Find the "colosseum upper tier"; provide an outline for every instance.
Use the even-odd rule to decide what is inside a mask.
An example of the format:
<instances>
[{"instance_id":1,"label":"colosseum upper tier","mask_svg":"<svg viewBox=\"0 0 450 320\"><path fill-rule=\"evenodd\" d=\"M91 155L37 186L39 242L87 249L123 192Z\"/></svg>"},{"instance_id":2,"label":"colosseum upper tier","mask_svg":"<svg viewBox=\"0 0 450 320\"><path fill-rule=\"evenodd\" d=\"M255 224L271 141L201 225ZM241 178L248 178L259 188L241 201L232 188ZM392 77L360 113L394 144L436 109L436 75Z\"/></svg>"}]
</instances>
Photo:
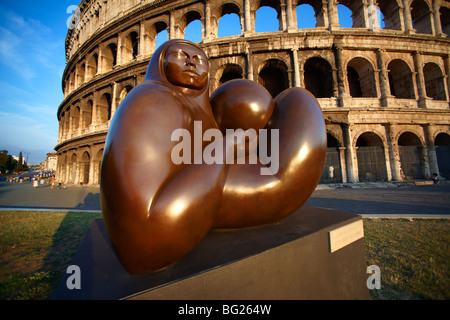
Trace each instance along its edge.
<instances>
[{"instance_id":1,"label":"colosseum upper tier","mask_svg":"<svg viewBox=\"0 0 450 320\"><path fill-rule=\"evenodd\" d=\"M142 0L82 0L78 7L82 13L73 17L73 28L68 31L65 44L67 64L62 81L64 99L58 109L59 135L55 149L58 155L57 180L66 183L99 185L101 159L109 124L122 99L136 86L142 82L150 59L161 36L169 39L184 38L187 25L198 22L199 43L210 59L211 92L229 79L242 78L262 83L274 97L288 87L304 87L316 96L322 108L327 128L328 154L321 181L325 183L348 183L362 181L393 181L427 179L434 173L450 178L450 115L449 104L450 82L450 1L435 0ZM255 28L262 6L275 9L278 29L270 32L260 32ZM225 16L236 16L238 35L220 37L219 19ZM351 12L352 25L340 25L340 14L343 9ZM316 26L303 28L308 8Z\"/></svg>"}]
</instances>

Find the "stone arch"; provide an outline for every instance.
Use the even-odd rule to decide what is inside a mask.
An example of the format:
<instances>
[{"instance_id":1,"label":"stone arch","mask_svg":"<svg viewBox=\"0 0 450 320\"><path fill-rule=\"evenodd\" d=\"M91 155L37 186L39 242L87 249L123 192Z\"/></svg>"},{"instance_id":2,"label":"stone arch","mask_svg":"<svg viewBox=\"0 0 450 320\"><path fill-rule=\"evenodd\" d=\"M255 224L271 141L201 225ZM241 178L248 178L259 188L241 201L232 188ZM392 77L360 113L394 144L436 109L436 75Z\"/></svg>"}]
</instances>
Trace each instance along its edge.
<instances>
[{"instance_id":1,"label":"stone arch","mask_svg":"<svg viewBox=\"0 0 450 320\"><path fill-rule=\"evenodd\" d=\"M333 71L331 66L329 62L325 59L321 57L312 57L307 60L304 65L304 84L305 88L311 92L316 98L329 98L333 96Z\"/></svg>"},{"instance_id":2,"label":"stone arch","mask_svg":"<svg viewBox=\"0 0 450 320\"><path fill-rule=\"evenodd\" d=\"M89 184L90 168L90 155L88 151L84 151L82 155L80 161L80 163L79 168L80 166L79 180L80 184Z\"/></svg>"},{"instance_id":3,"label":"stone arch","mask_svg":"<svg viewBox=\"0 0 450 320\"><path fill-rule=\"evenodd\" d=\"M298 0L296 5L297 25L298 29L306 28L325 27L324 12L322 6L323 6L322 2L318 1L310 0ZM303 19L305 12L307 15L307 19L311 21L311 25L303 27L300 19ZM312 21L316 22L314 26L312 26ZM313 16L310 15L313 14Z\"/></svg>"},{"instance_id":4,"label":"stone arch","mask_svg":"<svg viewBox=\"0 0 450 320\"><path fill-rule=\"evenodd\" d=\"M163 15L158 17L157 19L153 19L146 21L144 26L146 31L145 35L140 35L147 39L145 41L148 46L149 53L152 54L161 43L168 40L168 35L167 31L169 27L169 20L168 16ZM165 34L165 40L161 39L161 34Z\"/></svg>"},{"instance_id":5,"label":"stone arch","mask_svg":"<svg viewBox=\"0 0 450 320\"><path fill-rule=\"evenodd\" d=\"M94 52L90 53L87 59L86 76L86 81L88 81L94 77L97 74L98 70L98 50L97 48Z\"/></svg>"},{"instance_id":6,"label":"stone arch","mask_svg":"<svg viewBox=\"0 0 450 320\"><path fill-rule=\"evenodd\" d=\"M387 171L385 155L385 146L382 138L374 132L366 131L357 137L356 143L358 167L358 175L359 181L387 181Z\"/></svg>"},{"instance_id":7,"label":"stone arch","mask_svg":"<svg viewBox=\"0 0 450 320\"><path fill-rule=\"evenodd\" d=\"M410 131L404 130L398 137L398 142L397 142L399 153L400 162L401 168L403 175L407 180L418 179L423 179L423 147L422 142L418 135Z\"/></svg>"},{"instance_id":8,"label":"stone arch","mask_svg":"<svg viewBox=\"0 0 450 320\"><path fill-rule=\"evenodd\" d=\"M130 30L124 38L122 46L122 62L125 63L132 61L136 59L139 53L139 39L140 39L137 27Z\"/></svg>"},{"instance_id":9,"label":"stone arch","mask_svg":"<svg viewBox=\"0 0 450 320\"><path fill-rule=\"evenodd\" d=\"M447 35L448 38L450 35L450 8L446 7L441 7L439 11L440 15L440 19L441 27L442 32Z\"/></svg>"},{"instance_id":10,"label":"stone arch","mask_svg":"<svg viewBox=\"0 0 450 320\"><path fill-rule=\"evenodd\" d=\"M203 37L201 29L202 30L203 29L202 24L203 15L201 11L198 11L194 9L191 9L191 10L187 12L181 17L178 25L179 25L180 38L184 38L188 40L190 40L194 42L198 42L201 41ZM190 35L189 39L186 38L186 32L185 34L186 28L193 22L197 20L200 22L200 29L199 34L194 35ZM198 37L199 41L195 41Z\"/></svg>"},{"instance_id":11,"label":"stone arch","mask_svg":"<svg viewBox=\"0 0 450 320\"><path fill-rule=\"evenodd\" d=\"M378 7L382 13L384 18L385 29L398 30L402 30L402 25L400 13L400 6L397 0L378 0Z\"/></svg>"},{"instance_id":12,"label":"stone arch","mask_svg":"<svg viewBox=\"0 0 450 320\"><path fill-rule=\"evenodd\" d=\"M220 85L230 80L235 79L240 79L244 78L243 74L244 72L242 66L235 64L227 63L227 64L220 68L220 70L216 76L218 79L218 85ZM220 78L218 77L220 74Z\"/></svg>"},{"instance_id":13,"label":"stone arch","mask_svg":"<svg viewBox=\"0 0 450 320\"><path fill-rule=\"evenodd\" d=\"M438 174L446 179L450 179L450 135L448 132L440 132L435 136L434 142L436 149L436 154L439 170Z\"/></svg>"},{"instance_id":14,"label":"stone arch","mask_svg":"<svg viewBox=\"0 0 450 320\"><path fill-rule=\"evenodd\" d=\"M126 85L120 90L119 97L118 106L121 103L126 96L133 88L133 86L129 84L127 85Z\"/></svg>"},{"instance_id":15,"label":"stone arch","mask_svg":"<svg viewBox=\"0 0 450 320\"><path fill-rule=\"evenodd\" d=\"M68 182L71 183L76 183L77 177L78 158L76 153L74 151L69 158L68 173Z\"/></svg>"},{"instance_id":16,"label":"stone arch","mask_svg":"<svg viewBox=\"0 0 450 320\"><path fill-rule=\"evenodd\" d=\"M431 34L433 33L432 24L430 5L424 0L413 0L410 5L412 24L417 33Z\"/></svg>"},{"instance_id":17,"label":"stone arch","mask_svg":"<svg viewBox=\"0 0 450 320\"><path fill-rule=\"evenodd\" d=\"M362 28L366 27L366 26L363 7L362 2L359 0L339 0L338 3L338 11L343 9L342 5L351 11L352 26L350 27L355 28ZM342 28L341 24L341 20L340 25Z\"/></svg>"},{"instance_id":18,"label":"stone arch","mask_svg":"<svg viewBox=\"0 0 450 320\"><path fill-rule=\"evenodd\" d=\"M322 183L338 183L342 182L342 176L341 165L340 152L339 148L341 144L338 138L337 139L331 131L327 131L327 153L325 165L322 174L320 181Z\"/></svg>"},{"instance_id":19,"label":"stone arch","mask_svg":"<svg viewBox=\"0 0 450 320\"><path fill-rule=\"evenodd\" d=\"M404 61L400 59L393 59L388 65L388 75L391 94L397 98L404 99L415 99L415 93L413 79L413 74L408 64Z\"/></svg>"},{"instance_id":20,"label":"stone arch","mask_svg":"<svg viewBox=\"0 0 450 320\"><path fill-rule=\"evenodd\" d=\"M376 84L373 64L365 58L359 57L355 57L348 62L347 67L347 79L349 87L350 95L353 97L376 97L378 96L376 88Z\"/></svg>"},{"instance_id":21,"label":"stone arch","mask_svg":"<svg viewBox=\"0 0 450 320\"><path fill-rule=\"evenodd\" d=\"M242 34L243 26L243 10L240 3L232 1L229 1L222 3L212 10L212 15L214 18L214 34L220 37L224 37L224 35L221 35L223 33L220 22L221 18L230 18L232 14L235 18L237 15L239 26L239 33L235 32L236 33L231 35L238 35ZM232 21L235 22L236 18ZM232 28L235 29L237 30L237 28Z\"/></svg>"},{"instance_id":22,"label":"stone arch","mask_svg":"<svg viewBox=\"0 0 450 320\"><path fill-rule=\"evenodd\" d=\"M97 124L104 124L109 120L111 119L111 111L112 113L111 106L112 108L111 99L111 94L109 93L103 93L97 103L97 114L96 121L97 119Z\"/></svg>"},{"instance_id":23,"label":"stone arch","mask_svg":"<svg viewBox=\"0 0 450 320\"><path fill-rule=\"evenodd\" d=\"M94 184L98 184L100 183L101 175L101 163L103 155L103 148L101 148L97 151L96 151L94 159L93 178L93 182Z\"/></svg>"},{"instance_id":24,"label":"stone arch","mask_svg":"<svg viewBox=\"0 0 450 320\"><path fill-rule=\"evenodd\" d=\"M80 120L80 109L79 105L77 105L72 109L71 114L71 124L72 132L75 132L77 129L78 131Z\"/></svg>"},{"instance_id":25,"label":"stone arch","mask_svg":"<svg viewBox=\"0 0 450 320\"><path fill-rule=\"evenodd\" d=\"M81 125L81 129L85 129L89 127L89 126L92 122L93 106L93 101L90 99L86 101L86 102L82 108L82 114Z\"/></svg>"},{"instance_id":26,"label":"stone arch","mask_svg":"<svg viewBox=\"0 0 450 320\"><path fill-rule=\"evenodd\" d=\"M289 79L287 71L287 66L285 62L281 60L277 59L269 59L264 62L258 74L258 82L265 87L274 98L280 93L289 87Z\"/></svg>"},{"instance_id":27,"label":"stone arch","mask_svg":"<svg viewBox=\"0 0 450 320\"><path fill-rule=\"evenodd\" d=\"M282 25L283 23L281 17L282 17L281 10L281 1L277 0L262 0L258 1L253 2L255 3L250 3L251 7L251 10L252 18L255 23L254 30L256 31L257 16L257 12L263 7L268 7L274 9L277 15L278 25L278 31L282 31ZM274 31L276 30L272 30L270 31ZM259 23L259 18L258 21ZM262 31L265 32L267 31Z\"/></svg>"},{"instance_id":28,"label":"stone arch","mask_svg":"<svg viewBox=\"0 0 450 320\"><path fill-rule=\"evenodd\" d=\"M438 64L431 62L424 64L423 71L424 76L426 91L426 95L431 98L435 100L447 100L445 88L445 83L443 73L441 69Z\"/></svg>"},{"instance_id":29,"label":"stone arch","mask_svg":"<svg viewBox=\"0 0 450 320\"><path fill-rule=\"evenodd\" d=\"M106 44L104 44L102 57L103 61L102 68L104 73L105 72L113 69L114 65L115 67L117 63L117 40L115 39Z\"/></svg>"}]
</instances>

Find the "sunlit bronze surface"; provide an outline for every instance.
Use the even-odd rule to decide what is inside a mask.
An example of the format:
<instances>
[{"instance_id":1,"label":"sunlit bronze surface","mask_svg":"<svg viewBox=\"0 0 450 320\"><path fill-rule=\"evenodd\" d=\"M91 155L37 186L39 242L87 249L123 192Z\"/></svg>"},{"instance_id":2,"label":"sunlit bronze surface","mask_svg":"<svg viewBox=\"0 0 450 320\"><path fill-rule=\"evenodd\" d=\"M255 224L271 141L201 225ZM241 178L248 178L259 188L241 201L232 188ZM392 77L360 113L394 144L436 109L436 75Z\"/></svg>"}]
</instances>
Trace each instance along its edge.
<instances>
[{"instance_id":1,"label":"sunlit bronze surface","mask_svg":"<svg viewBox=\"0 0 450 320\"><path fill-rule=\"evenodd\" d=\"M304 89L296 88L287 89L272 101L266 90L257 84L243 79L240 86L224 84L212 97L216 122L209 99L209 71L208 58L198 46L185 40L171 40L158 48L150 61L144 83L132 90L120 105L112 120L105 144L101 174L101 203L104 221L111 241L122 264L132 274L151 272L175 263L192 250L212 228L238 228L272 223L286 217L304 204L314 190L319 180L324 166L326 151L326 139L325 126L320 108L314 97ZM170 154L179 141L171 141L173 130L185 128L194 136L194 121L201 121L203 133L209 128L234 129L241 126L245 129L279 129L279 167L276 175L260 175L260 168L264 166L261 162L254 164L221 163L205 164L174 164ZM240 134L236 132L212 143L220 145L226 155L234 147L231 138ZM212 142L206 141L198 148L202 149ZM192 142L192 157L197 146Z\"/></svg>"}]
</instances>

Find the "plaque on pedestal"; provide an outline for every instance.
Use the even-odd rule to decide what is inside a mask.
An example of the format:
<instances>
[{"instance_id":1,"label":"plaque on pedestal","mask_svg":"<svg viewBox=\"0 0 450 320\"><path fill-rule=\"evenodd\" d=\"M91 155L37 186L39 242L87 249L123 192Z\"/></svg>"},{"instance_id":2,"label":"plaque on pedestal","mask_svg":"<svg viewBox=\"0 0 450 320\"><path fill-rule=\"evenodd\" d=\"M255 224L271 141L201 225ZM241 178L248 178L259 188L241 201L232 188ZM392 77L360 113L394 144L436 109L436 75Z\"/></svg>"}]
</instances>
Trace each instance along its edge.
<instances>
[{"instance_id":1,"label":"plaque on pedestal","mask_svg":"<svg viewBox=\"0 0 450 320\"><path fill-rule=\"evenodd\" d=\"M229 230L214 230L190 253L177 263L157 272L134 276L127 273L117 258L104 227L102 218L93 222L71 264L79 267L81 284L80 289L68 289L66 282L70 274L66 274L62 279L52 298L57 299L81 299L85 300L118 299L142 299L231 300L249 299L253 300L278 299L286 300L309 299L369 299L369 294L366 284L367 279L362 220L360 216L332 210L310 207L302 207L295 213L276 224L252 228Z\"/></svg>"}]
</instances>

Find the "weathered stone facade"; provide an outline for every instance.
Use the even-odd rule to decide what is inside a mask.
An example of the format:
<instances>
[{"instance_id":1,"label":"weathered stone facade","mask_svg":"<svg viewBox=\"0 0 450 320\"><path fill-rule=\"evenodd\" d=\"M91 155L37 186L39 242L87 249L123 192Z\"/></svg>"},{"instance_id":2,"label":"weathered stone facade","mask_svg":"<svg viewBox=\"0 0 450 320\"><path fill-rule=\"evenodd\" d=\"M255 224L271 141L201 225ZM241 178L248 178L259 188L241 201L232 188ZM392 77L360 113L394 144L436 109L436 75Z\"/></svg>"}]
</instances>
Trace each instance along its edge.
<instances>
[{"instance_id":1,"label":"weathered stone facade","mask_svg":"<svg viewBox=\"0 0 450 320\"><path fill-rule=\"evenodd\" d=\"M211 78L211 92L228 79L244 78L260 82L274 95L289 87L298 86L308 88L319 100L326 120L329 146L326 166L322 178L322 182L395 181L406 179L428 179L434 171L450 179L450 114L449 105L450 83L450 2L442 0L143 0L83 0L80 4L81 15L76 28L69 30L66 40L67 65L62 79L64 99L57 111L60 127L56 150L58 154L57 180L68 183L98 184L103 147L109 124L120 102L132 88L142 82L159 33L166 30L168 39L183 38L186 27L191 21L200 20L202 40L200 44L210 58ZM259 33L255 31L256 11L263 6L273 7L278 15L279 31ZM241 35L218 38L218 20L229 13L239 16ZM315 13L316 28L297 29L297 5L311 5ZM339 27L338 5L344 5L352 11L353 26L349 28ZM376 8L382 13L384 28L380 26Z\"/></svg>"}]
</instances>

